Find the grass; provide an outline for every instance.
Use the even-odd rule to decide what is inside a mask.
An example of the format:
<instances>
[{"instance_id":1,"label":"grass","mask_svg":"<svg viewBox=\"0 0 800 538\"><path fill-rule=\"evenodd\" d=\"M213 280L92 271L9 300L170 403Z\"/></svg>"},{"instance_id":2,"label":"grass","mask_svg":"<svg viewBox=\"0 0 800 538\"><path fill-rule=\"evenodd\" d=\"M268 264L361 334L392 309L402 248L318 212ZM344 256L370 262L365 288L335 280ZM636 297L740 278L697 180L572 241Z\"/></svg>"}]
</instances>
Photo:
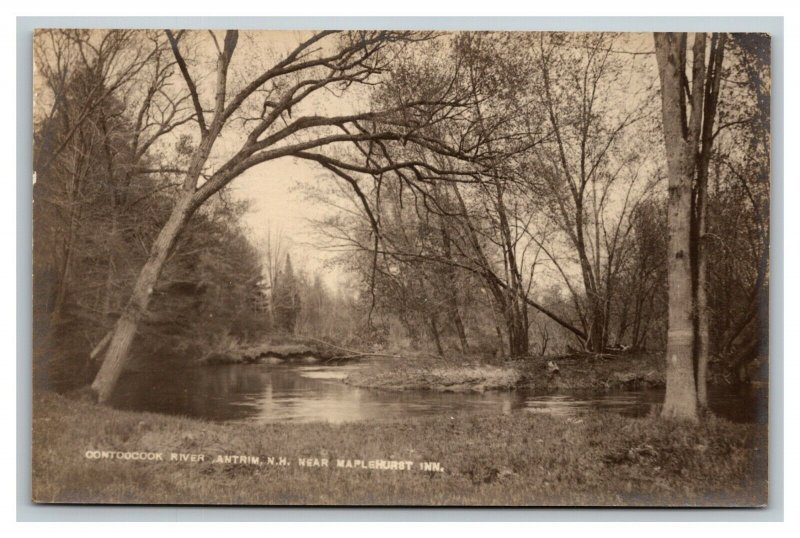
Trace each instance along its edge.
<instances>
[{"instance_id":1,"label":"grass","mask_svg":"<svg viewBox=\"0 0 800 538\"><path fill-rule=\"evenodd\" d=\"M683 506L764 505L767 499L766 426L734 424L713 417L697 426L654 419L632 419L610 414L587 415L579 419L521 413L513 415L459 415L376 423L275 425L219 424L162 415L120 411L48 393L35 398L33 429L33 499L39 502L92 503L331 505L502 505ZM88 449L201 453L208 455L229 454L288 457L289 466L256 465L210 462L196 463L90 460L83 456ZM301 458L406 460L416 462L412 471L300 467L297 460ZM419 462L440 462L443 472L417 470Z\"/></svg>"},{"instance_id":2,"label":"grass","mask_svg":"<svg viewBox=\"0 0 800 538\"><path fill-rule=\"evenodd\" d=\"M350 385L389 390L402 390L421 389L453 392L495 390L511 390L520 382L520 374L515 368L478 364L443 365L429 360L393 360L377 362L349 375L344 381Z\"/></svg>"},{"instance_id":3,"label":"grass","mask_svg":"<svg viewBox=\"0 0 800 538\"><path fill-rule=\"evenodd\" d=\"M392 390L478 391L491 390L508 390L521 387L548 390L571 389L628 389L664 386L664 362L662 354L638 354L634 355L605 356L577 355L557 357L536 357L492 364L480 359L458 359L462 361L413 357L401 360L386 360L373 362L348 377L344 382L356 386ZM552 362L558 367L556 374L550 366Z\"/></svg>"},{"instance_id":4,"label":"grass","mask_svg":"<svg viewBox=\"0 0 800 538\"><path fill-rule=\"evenodd\" d=\"M665 362L663 353L624 353L617 355L600 355L580 354L532 359L515 363L521 373L522 383L531 388L554 390L563 389L627 389L663 387L665 383ZM551 360L559 369L558 374L551 374L548 370L548 364Z\"/></svg>"}]
</instances>

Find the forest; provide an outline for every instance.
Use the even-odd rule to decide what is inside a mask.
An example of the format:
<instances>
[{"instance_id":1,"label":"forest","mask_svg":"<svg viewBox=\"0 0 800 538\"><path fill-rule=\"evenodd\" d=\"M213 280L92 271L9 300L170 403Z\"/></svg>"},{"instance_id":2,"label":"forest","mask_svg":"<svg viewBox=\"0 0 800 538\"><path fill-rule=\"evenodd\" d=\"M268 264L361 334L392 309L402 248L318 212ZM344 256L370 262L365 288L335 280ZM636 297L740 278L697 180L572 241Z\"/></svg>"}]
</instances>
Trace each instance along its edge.
<instances>
[{"instance_id":1,"label":"forest","mask_svg":"<svg viewBox=\"0 0 800 538\"><path fill-rule=\"evenodd\" d=\"M657 355L666 372L665 416L693 419L707 405L706 386L712 376L743 382L765 374L768 352L770 176L770 38L762 34L667 34L355 31L282 34L272 41L257 31L39 30L34 38L34 378L39 387L62 391L90 385L101 404L109 398L130 358L188 361L267 341L317 341L344 349L407 356L434 363L533 361L567 356L589 361L604 357ZM232 196L230 185L251 168L282 158L315 165L320 175L305 182L304 196L330 210L313 224L321 242L337 254L331 265L347 277L347 284L333 289L320 273L297 265L288 229L273 229L261 243L243 221L249 202Z\"/></svg>"}]
</instances>

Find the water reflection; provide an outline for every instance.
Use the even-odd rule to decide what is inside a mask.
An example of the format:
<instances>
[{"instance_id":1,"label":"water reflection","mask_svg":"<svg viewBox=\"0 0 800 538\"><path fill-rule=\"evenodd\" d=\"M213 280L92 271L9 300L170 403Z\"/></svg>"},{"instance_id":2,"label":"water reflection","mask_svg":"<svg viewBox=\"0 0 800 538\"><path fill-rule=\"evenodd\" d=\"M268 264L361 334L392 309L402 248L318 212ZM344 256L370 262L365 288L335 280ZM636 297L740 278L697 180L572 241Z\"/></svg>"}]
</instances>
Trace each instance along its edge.
<instances>
[{"instance_id":1,"label":"water reflection","mask_svg":"<svg viewBox=\"0 0 800 538\"><path fill-rule=\"evenodd\" d=\"M559 415L573 415L592 410L617 412L626 416L639 417L647 416L657 410L663 401L664 393L662 389L633 391L613 391L603 392L574 390L568 393L550 394L528 394L523 404L524 410L532 412L544 412ZM768 418L767 401L767 392L765 388L759 389L744 387L711 387L709 393L709 406L715 414L736 422L755 422L765 424Z\"/></svg>"},{"instance_id":2,"label":"water reflection","mask_svg":"<svg viewBox=\"0 0 800 538\"><path fill-rule=\"evenodd\" d=\"M175 370L153 370L125 373L111 404L120 408L196 417L217 421L250 422L303 422L324 421L335 423L363 420L383 420L460 412L499 411L508 414L516 412L550 413L560 415L575 415L591 410L617 412L630 416L645 416L663 400L663 390L602 392L572 391L568 393L546 394L527 391L473 393L442 393L426 391L391 392L363 389L346 385L340 381L359 365L224 365ZM716 413L732 420L766 422L766 391L718 390L710 393L711 407Z\"/></svg>"}]
</instances>

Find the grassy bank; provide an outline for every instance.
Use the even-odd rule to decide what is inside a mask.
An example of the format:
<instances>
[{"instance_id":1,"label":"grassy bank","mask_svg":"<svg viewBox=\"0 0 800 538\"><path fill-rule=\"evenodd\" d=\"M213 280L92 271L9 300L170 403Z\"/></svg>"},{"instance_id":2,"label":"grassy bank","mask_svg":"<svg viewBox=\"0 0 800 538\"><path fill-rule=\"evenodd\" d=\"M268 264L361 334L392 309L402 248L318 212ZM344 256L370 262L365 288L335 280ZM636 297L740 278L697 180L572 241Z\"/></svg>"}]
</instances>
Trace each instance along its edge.
<instances>
[{"instance_id":1,"label":"grassy bank","mask_svg":"<svg viewBox=\"0 0 800 538\"><path fill-rule=\"evenodd\" d=\"M520 383L521 373L513 367L488 365L477 363L455 364L446 364L428 359L408 359L398 360L390 359L370 363L344 379L345 383L355 386L388 390L428 390L456 392L494 390L509 390L514 388Z\"/></svg>"},{"instance_id":2,"label":"grassy bank","mask_svg":"<svg viewBox=\"0 0 800 538\"><path fill-rule=\"evenodd\" d=\"M663 354L646 354L624 355L615 356L605 355L600 356L580 355L527 359L490 364L480 360L458 362L425 358L416 358L376 361L348 377L345 382L355 386L393 390L413 390L460 391L508 390L521 387L545 390L574 389L625 389L661 387L665 384Z\"/></svg>"},{"instance_id":3,"label":"grassy bank","mask_svg":"<svg viewBox=\"0 0 800 538\"><path fill-rule=\"evenodd\" d=\"M457 416L378 423L275 425L224 425L161 415L119 411L46 393L34 401L33 444L33 498L39 502L256 504L525 505L749 505L766 503L766 448L757 442L767 438L766 426L732 424L715 418L697 427L652 419L632 419L610 414L568 419L534 414ZM85 458L89 449L168 453L204 454L205 462L135 461ZM414 461L412 470L384 470L335 467L336 459ZM216 455L256 455L262 464L211 462ZM297 458L329 459L329 467L301 467ZM421 462L438 462L443 471L420 470ZM269 457L287 457L288 466L266 464Z\"/></svg>"}]
</instances>

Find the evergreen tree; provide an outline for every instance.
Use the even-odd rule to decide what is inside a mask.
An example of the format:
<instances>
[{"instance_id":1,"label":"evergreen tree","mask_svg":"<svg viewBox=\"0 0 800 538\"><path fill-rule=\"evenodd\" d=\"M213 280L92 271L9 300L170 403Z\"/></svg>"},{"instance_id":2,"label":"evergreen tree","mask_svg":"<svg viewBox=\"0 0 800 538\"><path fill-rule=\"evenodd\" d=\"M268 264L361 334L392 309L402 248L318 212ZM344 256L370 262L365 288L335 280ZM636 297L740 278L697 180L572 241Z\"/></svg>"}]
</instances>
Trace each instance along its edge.
<instances>
[{"instance_id":1,"label":"evergreen tree","mask_svg":"<svg viewBox=\"0 0 800 538\"><path fill-rule=\"evenodd\" d=\"M290 334L294 333L298 315L300 310L301 304L296 277L295 277L290 255L287 253L284 269L280 275L273 293L275 318L274 323L280 329Z\"/></svg>"}]
</instances>

